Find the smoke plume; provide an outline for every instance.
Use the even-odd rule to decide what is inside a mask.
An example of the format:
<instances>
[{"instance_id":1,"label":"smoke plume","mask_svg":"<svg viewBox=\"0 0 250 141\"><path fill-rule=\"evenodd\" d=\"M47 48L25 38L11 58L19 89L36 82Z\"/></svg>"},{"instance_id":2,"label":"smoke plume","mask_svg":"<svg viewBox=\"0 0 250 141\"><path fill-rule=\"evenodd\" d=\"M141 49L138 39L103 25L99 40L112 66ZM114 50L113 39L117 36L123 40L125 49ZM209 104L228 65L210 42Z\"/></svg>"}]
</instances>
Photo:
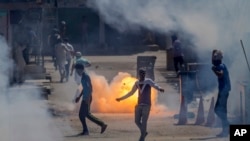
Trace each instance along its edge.
<instances>
[{"instance_id":1,"label":"smoke plume","mask_svg":"<svg viewBox=\"0 0 250 141\"><path fill-rule=\"evenodd\" d=\"M250 76L240 43L241 38L245 45L246 52L249 59L249 48L250 44L247 40L249 37L250 25L249 27L250 19L248 15L249 11L250 1L246 0L219 0L221 1L213 0L188 0L184 1L174 0L90 0L87 5L91 8L96 10L108 24L120 31L133 31L138 30L142 27L161 33L165 33L167 35L172 31L177 31L180 33L188 33L186 34L180 34L179 36L192 42L196 49L199 58L206 63L210 63L211 53L213 49L220 49L224 54L224 58L223 60L226 64L228 66L231 78L232 88L231 94L229 100L239 100L238 82L245 80L249 81ZM238 105L232 104L238 102L229 103L231 110L237 109Z\"/></svg>"},{"instance_id":2,"label":"smoke plume","mask_svg":"<svg viewBox=\"0 0 250 141\"><path fill-rule=\"evenodd\" d=\"M13 66L13 62L9 55L10 53L10 48L2 36L0 39L0 46L1 50L0 55L0 79L1 77L0 84L1 91L0 98L0 120L1 124L0 133L0 140L5 141L62 141L62 136L60 132L56 127L55 124L50 116L47 111L48 108L45 102L40 98L40 92L35 86L31 86L25 85L9 87L9 71Z\"/></svg>"}]
</instances>

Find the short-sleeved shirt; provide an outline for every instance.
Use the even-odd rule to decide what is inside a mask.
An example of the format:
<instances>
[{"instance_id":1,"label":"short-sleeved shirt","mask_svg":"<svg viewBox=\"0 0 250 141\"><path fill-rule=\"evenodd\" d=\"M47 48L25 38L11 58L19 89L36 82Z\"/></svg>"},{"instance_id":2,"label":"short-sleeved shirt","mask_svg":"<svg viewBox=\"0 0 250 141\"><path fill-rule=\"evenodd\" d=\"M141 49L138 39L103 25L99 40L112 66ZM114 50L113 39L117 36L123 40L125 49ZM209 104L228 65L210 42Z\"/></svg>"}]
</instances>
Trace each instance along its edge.
<instances>
[{"instance_id":1,"label":"short-sleeved shirt","mask_svg":"<svg viewBox=\"0 0 250 141\"><path fill-rule=\"evenodd\" d=\"M222 77L218 77L218 85L219 83L218 87L219 91L229 91L231 90L231 86L229 74L228 70L225 64L221 64L215 67L216 71L223 71L223 75Z\"/></svg>"},{"instance_id":2,"label":"short-sleeved shirt","mask_svg":"<svg viewBox=\"0 0 250 141\"><path fill-rule=\"evenodd\" d=\"M83 89L82 94L83 92L83 100L86 100L90 98L92 94L92 86L90 77L85 71L82 75L81 82Z\"/></svg>"},{"instance_id":3,"label":"short-sleeved shirt","mask_svg":"<svg viewBox=\"0 0 250 141\"><path fill-rule=\"evenodd\" d=\"M87 67L90 63L88 60L82 57L81 58L77 58L79 59L75 58L74 63L76 65L84 65L82 66Z\"/></svg>"},{"instance_id":4,"label":"short-sleeved shirt","mask_svg":"<svg viewBox=\"0 0 250 141\"><path fill-rule=\"evenodd\" d=\"M138 104L142 104L151 105L151 87L153 87L158 90L160 90L160 86L157 85L153 80L149 78L145 78L145 80L143 81L136 81L135 84L138 90L139 90L138 93Z\"/></svg>"}]
</instances>

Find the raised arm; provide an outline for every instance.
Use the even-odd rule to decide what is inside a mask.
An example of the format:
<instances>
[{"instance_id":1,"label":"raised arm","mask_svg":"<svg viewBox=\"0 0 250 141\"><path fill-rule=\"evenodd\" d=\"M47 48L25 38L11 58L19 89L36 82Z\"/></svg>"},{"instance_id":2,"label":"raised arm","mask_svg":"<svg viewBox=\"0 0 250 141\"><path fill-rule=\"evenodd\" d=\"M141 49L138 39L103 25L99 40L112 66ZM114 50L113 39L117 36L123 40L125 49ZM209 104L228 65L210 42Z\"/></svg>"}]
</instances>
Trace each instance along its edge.
<instances>
[{"instance_id":1,"label":"raised arm","mask_svg":"<svg viewBox=\"0 0 250 141\"><path fill-rule=\"evenodd\" d=\"M132 88L130 92L129 92L125 95L119 98L116 98L116 99L118 102L127 98L131 96L136 92L137 88L136 83L135 83Z\"/></svg>"},{"instance_id":2,"label":"raised arm","mask_svg":"<svg viewBox=\"0 0 250 141\"><path fill-rule=\"evenodd\" d=\"M221 78L223 75L223 70L221 69L216 68L218 67L213 66L212 69L214 73L215 73L217 77Z\"/></svg>"}]
</instances>

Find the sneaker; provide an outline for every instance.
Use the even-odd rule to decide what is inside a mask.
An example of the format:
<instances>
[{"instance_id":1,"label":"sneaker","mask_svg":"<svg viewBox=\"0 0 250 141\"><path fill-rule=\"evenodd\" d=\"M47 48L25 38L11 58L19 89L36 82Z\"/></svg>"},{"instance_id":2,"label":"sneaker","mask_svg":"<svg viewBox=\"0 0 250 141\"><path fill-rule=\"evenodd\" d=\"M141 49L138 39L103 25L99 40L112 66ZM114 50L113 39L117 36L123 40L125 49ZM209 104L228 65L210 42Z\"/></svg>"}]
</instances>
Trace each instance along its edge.
<instances>
[{"instance_id":1,"label":"sneaker","mask_svg":"<svg viewBox=\"0 0 250 141\"><path fill-rule=\"evenodd\" d=\"M100 131L101 134L104 133L107 127L107 125L105 123L101 128L101 133Z\"/></svg>"},{"instance_id":2,"label":"sneaker","mask_svg":"<svg viewBox=\"0 0 250 141\"><path fill-rule=\"evenodd\" d=\"M140 136L139 141L145 141L146 135L147 137L148 133L147 131L144 136L142 135Z\"/></svg>"},{"instance_id":3,"label":"sneaker","mask_svg":"<svg viewBox=\"0 0 250 141\"><path fill-rule=\"evenodd\" d=\"M60 82L63 83L63 78L62 79L61 77Z\"/></svg>"}]
</instances>

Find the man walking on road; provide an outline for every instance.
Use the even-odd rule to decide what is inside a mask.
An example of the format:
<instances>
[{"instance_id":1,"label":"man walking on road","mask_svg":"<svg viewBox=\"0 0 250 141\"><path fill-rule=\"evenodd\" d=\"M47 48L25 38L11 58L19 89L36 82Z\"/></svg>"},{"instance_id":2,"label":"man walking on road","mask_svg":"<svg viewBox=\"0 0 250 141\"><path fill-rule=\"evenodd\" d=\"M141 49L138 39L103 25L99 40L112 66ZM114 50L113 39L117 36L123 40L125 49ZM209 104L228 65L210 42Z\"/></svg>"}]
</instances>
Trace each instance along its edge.
<instances>
[{"instance_id":1,"label":"man walking on road","mask_svg":"<svg viewBox=\"0 0 250 141\"><path fill-rule=\"evenodd\" d=\"M150 113L151 103L151 87L152 87L160 91L160 92L164 92L164 89L159 86L152 80L148 78L145 78L146 72L146 70L144 69L139 69L139 80L135 82L135 83L133 87L130 92L129 92L125 95L121 97L116 99L118 102L127 98L131 96L138 90L138 102L135 108L135 122L139 129L140 129L141 135L139 141L144 141L147 134L147 121Z\"/></svg>"},{"instance_id":2,"label":"man walking on road","mask_svg":"<svg viewBox=\"0 0 250 141\"><path fill-rule=\"evenodd\" d=\"M172 38L173 54L174 67L177 75L179 75L180 70L181 69L179 68L184 69L185 65L184 67L184 61L183 56L184 56L183 54L181 41L178 39L177 35L173 35Z\"/></svg>"},{"instance_id":3,"label":"man walking on road","mask_svg":"<svg viewBox=\"0 0 250 141\"><path fill-rule=\"evenodd\" d=\"M55 47L56 61L56 65L58 66L60 75L60 82L62 83L65 77L66 73L65 65L66 63L66 58L67 48L65 44L64 44L62 40L58 40L58 45L57 43Z\"/></svg>"},{"instance_id":4,"label":"man walking on road","mask_svg":"<svg viewBox=\"0 0 250 141\"><path fill-rule=\"evenodd\" d=\"M106 130L107 126L105 123L94 116L90 113L90 105L92 101L92 86L90 77L84 70L84 65L77 65L75 66L76 70L76 74L77 73L82 76L81 81L81 82L83 89L79 96L77 95L76 94L75 102L77 103L80 99L82 96L82 100L79 113L79 117L82 124L83 130L83 132L77 135L84 135L82 136L89 135L89 131L86 122L86 118L87 118L93 122L101 127L101 135Z\"/></svg>"},{"instance_id":5,"label":"man walking on road","mask_svg":"<svg viewBox=\"0 0 250 141\"><path fill-rule=\"evenodd\" d=\"M66 71L66 81L68 81L70 73L70 69L73 56L74 49L72 45L69 43L69 39L68 38L64 38L64 44L65 44L67 49L66 56L66 63L65 67Z\"/></svg>"}]
</instances>

